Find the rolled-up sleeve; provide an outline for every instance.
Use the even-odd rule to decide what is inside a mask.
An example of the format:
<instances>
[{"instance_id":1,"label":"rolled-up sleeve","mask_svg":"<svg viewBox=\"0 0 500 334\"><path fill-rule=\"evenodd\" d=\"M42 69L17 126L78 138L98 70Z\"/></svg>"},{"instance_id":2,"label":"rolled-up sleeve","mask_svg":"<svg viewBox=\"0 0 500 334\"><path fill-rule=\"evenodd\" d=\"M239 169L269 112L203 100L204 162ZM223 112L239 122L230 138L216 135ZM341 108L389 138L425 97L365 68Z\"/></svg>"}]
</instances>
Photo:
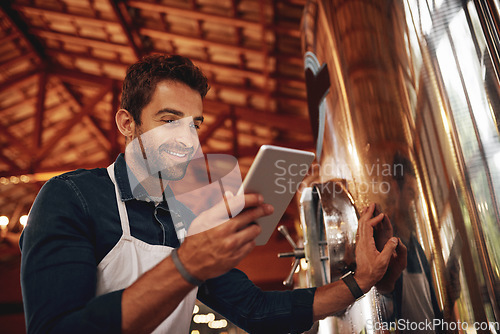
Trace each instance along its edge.
<instances>
[{"instance_id":1,"label":"rolled-up sleeve","mask_svg":"<svg viewBox=\"0 0 500 334\"><path fill-rule=\"evenodd\" d=\"M119 333L121 329L121 290L95 297L96 280L95 232L89 221L89 209L84 197L72 181L63 177L58 177L47 182L42 188L34 203L29 215L29 219L20 242L22 252L21 279L24 307L28 333Z\"/></svg>"},{"instance_id":2,"label":"rolled-up sleeve","mask_svg":"<svg viewBox=\"0 0 500 334\"><path fill-rule=\"evenodd\" d=\"M236 268L224 275L207 281L199 288L198 299L227 318L232 322L250 333L301 333L309 329L313 323L313 304L315 289L298 289L290 291L263 291L252 283L245 274Z\"/></svg>"}]
</instances>

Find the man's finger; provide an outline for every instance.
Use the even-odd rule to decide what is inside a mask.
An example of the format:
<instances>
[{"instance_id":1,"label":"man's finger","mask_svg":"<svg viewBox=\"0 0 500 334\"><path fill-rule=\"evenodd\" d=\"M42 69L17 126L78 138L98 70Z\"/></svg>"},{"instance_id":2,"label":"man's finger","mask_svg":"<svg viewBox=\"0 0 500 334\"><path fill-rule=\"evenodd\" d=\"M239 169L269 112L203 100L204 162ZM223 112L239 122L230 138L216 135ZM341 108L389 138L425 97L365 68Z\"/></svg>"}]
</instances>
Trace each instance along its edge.
<instances>
[{"instance_id":1,"label":"man's finger","mask_svg":"<svg viewBox=\"0 0 500 334\"><path fill-rule=\"evenodd\" d=\"M268 204L263 204L255 208L249 209L242 212L228 222L230 223L234 231L240 230L250 223L263 216L270 215L273 211L272 206Z\"/></svg>"},{"instance_id":2,"label":"man's finger","mask_svg":"<svg viewBox=\"0 0 500 334\"><path fill-rule=\"evenodd\" d=\"M373 237L373 228L371 224L370 223L370 218L372 217L375 206L373 202L367 210L364 215L360 218L358 230L360 231L360 238L364 239Z\"/></svg>"},{"instance_id":3,"label":"man's finger","mask_svg":"<svg viewBox=\"0 0 500 334\"><path fill-rule=\"evenodd\" d=\"M401 262L406 268L407 264L407 248L402 242L400 238L399 241L398 245L396 249L397 254L397 258L401 259L403 261Z\"/></svg>"},{"instance_id":4,"label":"man's finger","mask_svg":"<svg viewBox=\"0 0 500 334\"><path fill-rule=\"evenodd\" d=\"M399 240L396 237L392 237L385 245L383 250L382 251L379 256L380 256L386 268L389 263L393 253L398 245Z\"/></svg>"},{"instance_id":5,"label":"man's finger","mask_svg":"<svg viewBox=\"0 0 500 334\"><path fill-rule=\"evenodd\" d=\"M376 216L369 220L369 224L373 227L375 228L379 223L383 221L385 217L385 215L384 213L380 213L380 214Z\"/></svg>"},{"instance_id":6,"label":"man's finger","mask_svg":"<svg viewBox=\"0 0 500 334\"><path fill-rule=\"evenodd\" d=\"M236 244L236 247L239 248L248 243L250 243L260 234L261 230L260 226L256 224L249 224L242 229L236 232L234 236Z\"/></svg>"}]
</instances>

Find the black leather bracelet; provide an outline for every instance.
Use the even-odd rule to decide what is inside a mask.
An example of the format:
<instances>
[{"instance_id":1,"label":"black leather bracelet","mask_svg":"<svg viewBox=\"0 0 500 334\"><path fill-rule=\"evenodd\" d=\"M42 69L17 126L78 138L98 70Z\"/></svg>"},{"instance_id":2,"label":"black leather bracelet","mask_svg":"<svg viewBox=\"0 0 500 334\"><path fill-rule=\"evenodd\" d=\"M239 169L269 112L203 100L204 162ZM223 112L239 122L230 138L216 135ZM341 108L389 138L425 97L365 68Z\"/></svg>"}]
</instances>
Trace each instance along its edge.
<instances>
[{"instance_id":1,"label":"black leather bracelet","mask_svg":"<svg viewBox=\"0 0 500 334\"><path fill-rule=\"evenodd\" d=\"M171 256L174 264L176 268L184 279L191 284L195 286L199 286L204 283L203 282L203 281L197 279L190 274L185 268L181 262L177 253L178 248L176 248L171 252Z\"/></svg>"},{"instance_id":2,"label":"black leather bracelet","mask_svg":"<svg viewBox=\"0 0 500 334\"><path fill-rule=\"evenodd\" d=\"M350 271L349 271L341 277L341 278L347 286L352 294L356 300L357 300L365 295L357 283L354 277L354 272Z\"/></svg>"}]
</instances>

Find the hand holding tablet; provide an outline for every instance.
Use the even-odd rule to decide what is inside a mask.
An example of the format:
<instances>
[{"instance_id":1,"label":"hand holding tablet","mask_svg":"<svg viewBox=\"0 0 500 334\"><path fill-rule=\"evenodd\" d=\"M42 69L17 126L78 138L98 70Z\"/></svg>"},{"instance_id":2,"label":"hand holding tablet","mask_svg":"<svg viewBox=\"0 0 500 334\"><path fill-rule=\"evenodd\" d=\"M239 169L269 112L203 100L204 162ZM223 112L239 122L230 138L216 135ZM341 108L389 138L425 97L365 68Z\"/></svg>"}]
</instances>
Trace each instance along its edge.
<instances>
[{"instance_id":1,"label":"hand holding tablet","mask_svg":"<svg viewBox=\"0 0 500 334\"><path fill-rule=\"evenodd\" d=\"M264 202L273 205L274 209L273 214L257 219L256 223L260 225L262 232L256 239L256 245L262 245L266 244L297 190L304 177L307 175L310 165L314 159L315 155L311 152L268 145L263 145L258 152L238 193L260 193L264 198Z\"/></svg>"}]
</instances>

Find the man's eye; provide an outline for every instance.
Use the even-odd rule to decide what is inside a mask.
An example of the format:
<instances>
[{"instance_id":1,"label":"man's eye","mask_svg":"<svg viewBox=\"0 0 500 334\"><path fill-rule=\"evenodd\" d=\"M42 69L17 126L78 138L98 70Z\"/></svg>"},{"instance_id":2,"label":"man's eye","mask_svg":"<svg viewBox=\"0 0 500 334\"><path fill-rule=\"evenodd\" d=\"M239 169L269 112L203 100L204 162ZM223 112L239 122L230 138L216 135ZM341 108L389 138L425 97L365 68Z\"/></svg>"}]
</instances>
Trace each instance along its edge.
<instances>
[{"instance_id":1,"label":"man's eye","mask_svg":"<svg viewBox=\"0 0 500 334\"><path fill-rule=\"evenodd\" d=\"M179 124L179 120L163 120L164 122L170 124L177 125Z\"/></svg>"},{"instance_id":2,"label":"man's eye","mask_svg":"<svg viewBox=\"0 0 500 334\"><path fill-rule=\"evenodd\" d=\"M190 126L195 129L198 130L200 129L200 125L193 123L191 123Z\"/></svg>"}]
</instances>

